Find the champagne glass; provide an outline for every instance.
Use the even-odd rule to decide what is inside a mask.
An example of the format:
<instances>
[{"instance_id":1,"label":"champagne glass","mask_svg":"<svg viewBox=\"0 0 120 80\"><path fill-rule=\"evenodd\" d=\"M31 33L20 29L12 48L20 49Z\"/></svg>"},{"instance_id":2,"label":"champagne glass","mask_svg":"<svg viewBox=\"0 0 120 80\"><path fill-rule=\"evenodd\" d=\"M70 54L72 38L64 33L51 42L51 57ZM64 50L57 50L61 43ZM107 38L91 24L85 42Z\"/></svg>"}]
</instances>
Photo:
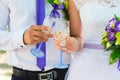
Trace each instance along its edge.
<instances>
[{"instance_id":1,"label":"champagne glass","mask_svg":"<svg viewBox=\"0 0 120 80\"><path fill-rule=\"evenodd\" d=\"M55 33L54 33L56 38L58 42L59 44L60 42L61 47L64 47L66 44L66 39L68 35L69 37L69 32L67 26L68 28L68 23L65 22L65 21L60 21L59 24L58 28L59 26L58 31L57 29ZM64 59L62 59L63 55L63 51L61 50L60 50L60 59L59 63L55 64L55 67L58 68L67 68L69 66L66 64L64 64L62 60Z\"/></svg>"},{"instance_id":2,"label":"champagne glass","mask_svg":"<svg viewBox=\"0 0 120 80\"><path fill-rule=\"evenodd\" d=\"M44 24L50 27L51 27L52 31L52 32L55 36L56 40L57 38L58 43L60 43L60 44L63 48L66 44L66 39L68 35L69 37L69 32L68 21L62 19L56 18L49 18L43 22L46 22ZM54 65L55 68L58 68L63 69L68 67L68 64L63 63L63 52L64 51L60 50L59 62Z\"/></svg>"}]
</instances>

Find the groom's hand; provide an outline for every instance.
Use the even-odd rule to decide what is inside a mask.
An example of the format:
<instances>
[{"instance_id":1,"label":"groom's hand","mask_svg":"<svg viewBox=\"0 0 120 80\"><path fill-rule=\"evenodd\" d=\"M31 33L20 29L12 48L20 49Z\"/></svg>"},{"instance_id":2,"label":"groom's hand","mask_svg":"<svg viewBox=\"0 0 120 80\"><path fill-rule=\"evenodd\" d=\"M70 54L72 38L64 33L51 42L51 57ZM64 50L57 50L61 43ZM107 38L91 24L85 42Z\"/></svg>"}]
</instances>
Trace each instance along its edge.
<instances>
[{"instance_id":1,"label":"groom's hand","mask_svg":"<svg viewBox=\"0 0 120 80\"><path fill-rule=\"evenodd\" d=\"M33 25L28 29L24 32L23 40L25 45L26 43L26 45L29 44L29 45L36 44L42 42L48 41L49 38L52 38L53 35L51 33L50 35L51 29L46 26Z\"/></svg>"}]
</instances>

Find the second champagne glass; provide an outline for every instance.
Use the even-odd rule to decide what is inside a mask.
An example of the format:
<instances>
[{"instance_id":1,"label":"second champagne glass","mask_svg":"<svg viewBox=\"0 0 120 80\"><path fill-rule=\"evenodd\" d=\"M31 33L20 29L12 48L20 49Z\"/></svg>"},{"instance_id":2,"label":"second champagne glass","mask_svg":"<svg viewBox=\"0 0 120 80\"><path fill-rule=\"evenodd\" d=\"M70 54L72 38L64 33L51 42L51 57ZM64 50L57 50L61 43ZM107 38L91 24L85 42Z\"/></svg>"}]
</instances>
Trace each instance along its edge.
<instances>
[{"instance_id":1,"label":"second champagne glass","mask_svg":"<svg viewBox=\"0 0 120 80\"><path fill-rule=\"evenodd\" d=\"M53 18L48 18L44 21L45 23L44 24L48 26L52 29L52 33L54 34L56 39L57 39L58 43L60 43L60 44L63 48L66 44L66 39L69 35L69 29L68 25L69 27L68 21L62 19L56 18L57 19ZM54 65L54 67L58 68L63 69L68 67L68 64L63 63L63 52L64 51L60 50L59 62Z\"/></svg>"}]
</instances>

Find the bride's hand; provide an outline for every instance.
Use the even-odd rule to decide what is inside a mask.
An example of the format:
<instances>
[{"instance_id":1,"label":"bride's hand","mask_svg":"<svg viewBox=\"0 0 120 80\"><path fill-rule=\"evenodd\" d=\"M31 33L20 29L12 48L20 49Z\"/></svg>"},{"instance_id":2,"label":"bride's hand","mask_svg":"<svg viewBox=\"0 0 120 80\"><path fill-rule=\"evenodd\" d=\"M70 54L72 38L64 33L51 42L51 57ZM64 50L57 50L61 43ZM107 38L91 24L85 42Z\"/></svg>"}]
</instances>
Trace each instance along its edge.
<instances>
[{"instance_id":1,"label":"bride's hand","mask_svg":"<svg viewBox=\"0 0 120 80\"><path fill-rule=\"evenodd\" d=\"M78 46L77 40L73 37L67 37L66 39L66 43L64 47L62 46L61 45L58 40L57 40L55 36L54 37L54 43L56 47L58 50L62 50L66 53L69 53L77 50L77 44Z\"/></svg>"}]
</instances>

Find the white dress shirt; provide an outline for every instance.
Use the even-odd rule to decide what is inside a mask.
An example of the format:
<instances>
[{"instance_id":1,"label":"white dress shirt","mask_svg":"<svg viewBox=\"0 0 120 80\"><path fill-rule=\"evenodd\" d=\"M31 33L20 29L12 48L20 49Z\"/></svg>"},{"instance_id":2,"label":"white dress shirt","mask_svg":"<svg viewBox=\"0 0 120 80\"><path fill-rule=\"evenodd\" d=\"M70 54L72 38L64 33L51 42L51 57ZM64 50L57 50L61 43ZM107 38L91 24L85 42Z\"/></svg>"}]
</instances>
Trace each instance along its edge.
<instances>
[{"instance_id":1,"label":"white dress shirt","mask_svg":"<svg viewBox=\"0 0 120 80\"><path fill-rule=\"evenodd\" d=\"M34 56L30 53L30 49L35 47L35 45L24 45L23 41L23 37L24 31L30 27L32 25L36 23L35 2L35 0L0 0L0 50L6 50L7 52L7 60L8 64L14 66L24 69L33 71L37 71L41 70L36 66L36 57ZM50 39L47 43L46 47L47 53L46 58L47 64L45 70L50 69L54 67L54 64L59 62L59 51L56 49L52 39ZM51 5L45 0L46 17L47 15L48 17L52 9ZM65 63L69 63L72 55L64 53L63 56L63 62Z\"/></svg>"}]
</instances>

